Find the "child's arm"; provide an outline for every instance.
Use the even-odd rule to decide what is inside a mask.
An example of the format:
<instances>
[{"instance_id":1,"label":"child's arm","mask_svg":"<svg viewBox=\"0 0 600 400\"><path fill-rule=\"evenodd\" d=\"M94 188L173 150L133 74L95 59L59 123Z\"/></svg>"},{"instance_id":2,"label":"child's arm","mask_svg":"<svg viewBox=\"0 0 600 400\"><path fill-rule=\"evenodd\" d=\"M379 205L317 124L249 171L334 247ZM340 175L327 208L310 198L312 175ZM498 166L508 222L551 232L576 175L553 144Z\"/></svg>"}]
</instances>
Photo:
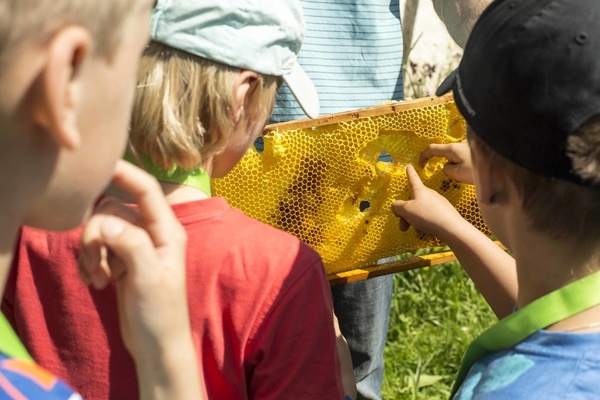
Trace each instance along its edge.
<instances>
[{"instance_id":1,"label":"child's arm","mask_svg":"<svg viewBox=\"0 0 600 400\"><path fill-rule=\"evenodd\" d=\"M348 344L339 327L338 320L334 313L334 327L336 335L336 344L341 365L342 379L344 390L346 395L346 399L350 399L353 400L357 398L357 390L350 350L349 349Z\"/></svg>"},{"instance_id":2,"label":"child's arm","mask_svg":"<svg viewBox=\"0 0 600 400\"><path fill-rule=\"evenodd\" d=\"M433 190L424 186L413 166L408 165L407 172L409 184L412 190L412 200L407 201L399 200L393 203L392 210L396 216L400 217L400 229L405 232L411 225L416 229L435 235L450 247L498 317L501 318L511 313L516 300L517 292L517 284L515 264L515 260L468 222L464 220L447 199Z\"/></svg>"},{"instance_id":3,"label":"child's arm","mask_svg":"<svg viewBox=\"0 0 600 400\"><path fill-rule=\"evenodd\" d=\"M130 193L137 202L139 209L132 209L109 199L103 200L87 225L82 237L82 251L79 261L81 275L84 280L98 288L105 287L110 276L115 279L122 337L136 364L141 399L203 399L203 394L196 350L192 341L186 295L185 262L186 235L165 199L156 180L148 174L128 163L120 162L115 170L114 183Z\"/></svg>"}]
</instances>

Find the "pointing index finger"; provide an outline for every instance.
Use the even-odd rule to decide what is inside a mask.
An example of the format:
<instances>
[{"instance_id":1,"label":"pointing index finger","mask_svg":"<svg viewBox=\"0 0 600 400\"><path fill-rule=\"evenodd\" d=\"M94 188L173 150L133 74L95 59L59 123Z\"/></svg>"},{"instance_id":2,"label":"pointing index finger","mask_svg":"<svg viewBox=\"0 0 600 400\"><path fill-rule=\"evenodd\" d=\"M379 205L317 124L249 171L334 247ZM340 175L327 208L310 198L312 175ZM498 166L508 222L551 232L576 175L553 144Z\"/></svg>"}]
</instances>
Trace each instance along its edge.
<instances>
[{"instance_id":1,"label":"pointing index finger","mask_svg":"<svg viewBox=\"0 0 600 400\"><path fill-rule=\"evenodd\" d=\"M428 161L433 157L437 155L435 151L435 145L431 145L427 146L427 148L420 153L419 157L418 164L422 169Z\"/></svg>"},{"instance_id":2,"label":"pointing index finger","mask_svg":"<svg viewBox=\"0 0 600 400\"><path fill-rule=\"evenodd\" d=\"M407 164L406 168L406 172L409 185L412 191L414 197L416 197L416 193L423 187L423 184L418 174L415 169L411 164Z\"/></svg>"}]
</instances>

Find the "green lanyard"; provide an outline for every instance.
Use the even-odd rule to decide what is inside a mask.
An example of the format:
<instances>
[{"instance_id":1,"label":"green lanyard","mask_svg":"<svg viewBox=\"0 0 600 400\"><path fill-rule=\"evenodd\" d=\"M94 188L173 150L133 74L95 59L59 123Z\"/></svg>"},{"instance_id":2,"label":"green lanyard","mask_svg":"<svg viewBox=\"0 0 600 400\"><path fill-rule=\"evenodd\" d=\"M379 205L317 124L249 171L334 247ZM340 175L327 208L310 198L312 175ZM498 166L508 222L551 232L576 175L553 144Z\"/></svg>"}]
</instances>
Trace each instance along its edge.
<instances>
[{"instance_id":1,"label":"green lanyard","mask_svg":"<svg viewBox=\"0 0 600 400\"><path fill-rule=\"evenodd\" d=\"M465 378L472 365L487 353L506 349L520 342L534 333L578 313L600 304L600 271L571 283L532 302L516 312L504 318L477 337L467 349L460 369L452 389L451 398L453 397Z\"/></svg>"},{"instance_id":2,"label":"green lanyard","mask_svg":"<svg viewBox=\"0 0 600 400\"><path fill-rule=\"evenodd\" d=\"M33 361L33 360L21 342L8 321L4 315L5 314L0 313L0 351L4 354L12 358L18 358Z\"/></svg>"},{"instance_id":3,"label":"green lanyard","mask_svg":"<svg viewBox=\"0 0 600 400\"><path fill-rule=\"evenodd\" d=\"M210 176L200 167L188 170L176 166L167 171L156 165L151 161L149 157L141 154L133 155L128 152L122 157L127 161L135 165L142 163L142 167L149 173L155 177L160 181L193 187L200 190L210 197L211 195L211 191Z\"/></svg>"}]
</instances>

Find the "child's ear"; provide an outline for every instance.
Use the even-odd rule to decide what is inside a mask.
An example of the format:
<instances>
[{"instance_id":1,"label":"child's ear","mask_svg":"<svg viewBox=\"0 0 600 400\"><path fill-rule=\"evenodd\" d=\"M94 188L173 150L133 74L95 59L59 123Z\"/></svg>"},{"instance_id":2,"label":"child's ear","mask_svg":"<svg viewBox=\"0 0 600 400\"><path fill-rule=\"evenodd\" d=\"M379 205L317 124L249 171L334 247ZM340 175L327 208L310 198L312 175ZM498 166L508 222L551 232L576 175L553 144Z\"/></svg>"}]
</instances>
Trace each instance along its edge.
<instances>
[{"instance_id":1,"label":"child's ear","mask_svg":"<svg viewBox=\"0 0 600 400\"><path fill-rule=\"evenodd\" d=\"M77 79L84 62L91 54L92 46L92 40L88 31L78 26L67 26L55 34L47 45L46 50L46 59L35 83L35 99L32 112L33 122L50 134L51 138L61 146L71 150L78 147L81 140L80 133L77 126L77 98L76 91Z\"/></svg>"},{"instance_id":2,"label":"child's ear","mask_svg":"<svg viewBox=\"0 0 600 400\"><path fill-rule=\"evenodd\" d=\"M232 115L234 124L238 123L244 111L244 107L251 88L259 82L259 76L256 72L248 70L241 70L235 82L233 91L234 109Z\"/></svg>"},{"instance_id":3,"label":"child's ear","mask_svg":"<svg viewBox=\"0 0 600 400\"><path fill-rule=\"evenodd\" d=\"M506 199L508 184L506 175L500 169L497 163L490 157L490 153L481 146L471 146L471 151L473 162L473 167L477 169L478 179L478 185L477 192L481 202L489 205L502 202Z\"/></svg>"}]
</instances>

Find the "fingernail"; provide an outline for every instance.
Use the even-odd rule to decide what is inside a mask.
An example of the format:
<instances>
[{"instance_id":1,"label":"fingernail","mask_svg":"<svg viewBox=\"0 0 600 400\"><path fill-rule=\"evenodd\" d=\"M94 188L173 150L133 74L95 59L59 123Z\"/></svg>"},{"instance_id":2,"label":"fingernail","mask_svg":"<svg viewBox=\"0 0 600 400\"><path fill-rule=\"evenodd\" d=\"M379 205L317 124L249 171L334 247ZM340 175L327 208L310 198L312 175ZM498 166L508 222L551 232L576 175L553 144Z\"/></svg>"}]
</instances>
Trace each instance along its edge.
<instances>
[{"instance_id":1,"label":"fingernail","mask_svg":"<svg viewBox=\"0 0 600 400\"><path fill-rule=\"evenodd\" d=\"M91 281L92 279L92 284L95 289L100 290L107 286L108 281L107 277L100 271L96 271L92 274Z\"/></svg>"},{"instance_id":2,"label":"fingernail","mask_svg":"<svg viewBox=\"0 0 600 400\"><path fill-rule=\"evenodd\" d=\"M103 222L102 227L102 232L105 236L110 237L115 237L121 234L125 228L123 222L115 218L111 218L109 217Z\"/></svg>"}]
</instances>

